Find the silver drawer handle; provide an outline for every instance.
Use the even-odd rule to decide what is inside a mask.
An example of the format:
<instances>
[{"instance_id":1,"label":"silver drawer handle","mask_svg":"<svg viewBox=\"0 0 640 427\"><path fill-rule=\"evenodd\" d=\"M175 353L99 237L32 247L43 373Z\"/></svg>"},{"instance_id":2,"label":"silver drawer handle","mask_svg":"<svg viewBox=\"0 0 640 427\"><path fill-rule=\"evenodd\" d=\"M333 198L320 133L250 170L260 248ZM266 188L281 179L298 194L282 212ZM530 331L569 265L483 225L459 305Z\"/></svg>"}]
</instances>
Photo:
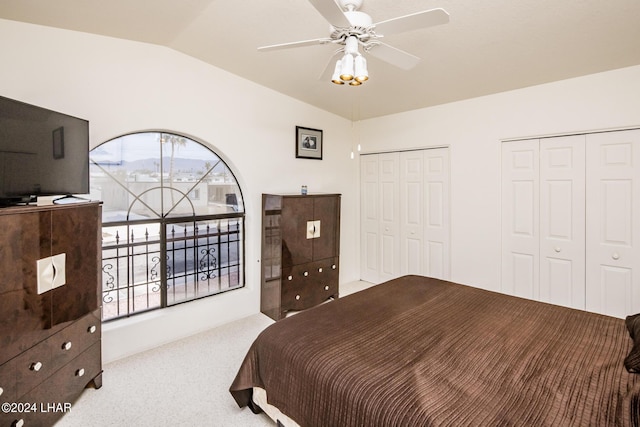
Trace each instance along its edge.
<instances>
[{"instance_id":1,"label":"silver drawer handle","mask_svg":"<svg viewBox=\"0 0 640 427\"><path fill-rule=\"evenodd\" d=\"M292 280L292 276L290 275L286 278L290 281Z\"/></svg>"},{"instance_id":2,"label":"silver drawer handle","mask_svg":"<svg viewBox=\"0 0 640 427\"><path fill-rule=\"evenodd\" d=\"M62 348L62 349L67 351L71 349L72 345L72 344L70 341L68 342L63 343Z\"/></svg>"},{"instance_id":3,"label":"silver drawer handle","mask_svg":"<svg viewBox=\"0 0 640 427\"><path fill-rule=\"evenodd\" d=\"M30 365L30 370L37 372L38 371L43 367L43 364L40 362L35 362Z\"/></svg>"},{"instance_id":4,"label":"silver drawer handle","mask_svg":"<svg viewBox=\"0 0 640 427\"><path fill-rule=\"evenodd\" d=\"M0 387L0 397L2 395L4 391L2 387Z\"/></svg>"},{"instance_id":5,"label":"silver drawer handle","mask_svg":"<svg viewBox=\"0 0 640 427\"><path fill-rule=\"evenodd\" d=\"M332 269L336 269L336 265L334 263L332 266Z\"/></svg>"},{"instance_id":6,"label":"silver drawer handle","mask_svg":"<svg viewBox=\"0 0 640 427\"><path fill-rule=\"evenodd\" d=\"M95 325L90 326L87 330L87 332L91 334L95 333L97 329Z\"/></svg>"},{"instance_id":7,"label":"silver drawer handle","mask_svg":"<svg viewBox=\"0 0 640 427\"><path fill-rule=\"evenodd\" d=\"M322 273L323 270L321 266L319 269L318 267L318 272L321 273Z\"/></svg>"},{"instance_id":8,"label":"silver drawer handle","mask_svg":"<svg viewBox=\"0 0 640 427\"><path fill-rule=\"evenodd\" d=\"M85 372L86 371L82 368L76 371L75 376L80 377L84 376Z\"/></svg>"},{"instance_id":9,"label":"silver drawer handle","mask_svg":"<svg viewBox=\"0 0 640 427\"><path fill-rule=\"evenodd\" d=\"M16 427L23 427L24 425L24 421L25 420L21 419L14 422L16 423L12 424Z\"/></svg>"},{"instance_id":10,"label":"silver drawer handle","mask_svg":"<svg viewBox=\"0 0 640 427\"><path fill-rule=\"evenodd\" d=\"M309 275L308 271L305 271L304 274L305 277Z\"/></svg>"},{"instance_id":11,"label":"silver drawer handle","mask_svg":"<svg viewBox=\"0 0 640 427\"><path fill-rule=\"evenodd\" d=\"M325 291L328 291L329 290L329 286L328 285L324 287Z\"/></svg>"},{"instance_id":12,"label":"silver drawer handle","mask_svg":"<svg viewBox=\"0 0 640 427\"><path fill-rule=\"evenodd\" d=\"M300 295L296 295L295 299L298 300L300 300Z\"/></svg>"}]
</instances>

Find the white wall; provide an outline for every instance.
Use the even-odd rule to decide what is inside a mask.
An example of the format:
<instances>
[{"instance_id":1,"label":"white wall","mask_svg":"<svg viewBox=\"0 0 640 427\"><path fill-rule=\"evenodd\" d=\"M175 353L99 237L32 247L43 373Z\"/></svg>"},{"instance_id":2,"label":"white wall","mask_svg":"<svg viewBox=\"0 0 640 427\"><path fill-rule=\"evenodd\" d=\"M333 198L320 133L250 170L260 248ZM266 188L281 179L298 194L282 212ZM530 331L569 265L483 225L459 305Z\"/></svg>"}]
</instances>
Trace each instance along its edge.
<instances>
[{"instance_id":1,"label":"white wall","mask_svg":"<svg viewBox=\"0 0 640 427\"><path fill-rule=\"evenodd\" d=\"M500 139L640 126L640 66L636 66L474 99L363 121L360 125L360 136L363 152L370 152L441 145L449 145L451 150L451 210L452 238L451 269L453 281L500 291Z\"/></svg>"},{"instance_id":2,"label":"white wall","mask_svg":"<svg viewBox=\"0 0 640 427\"><path fill-rule=\"evenodd\" d=\"M81 117L90 120L90 144L94 146L122 134L145 130L166 130L187 135L209 144L232 168L243 190L246 212L246 288L105 325L103 337L103 361L108 362L238 318L259 312L260 277L260 222L261 192L298 192L302 184L308 185L310 192L342 192L341 283L356 280L359 274L357 249L358 181L357 168L349 156L351 149L351 125L349 121L277 93L167 48L76 32L60 30L0 19L0 95ZM294 138L296 125L324 129L324 161L295 159Z\"/></svg>"}]
</instances>

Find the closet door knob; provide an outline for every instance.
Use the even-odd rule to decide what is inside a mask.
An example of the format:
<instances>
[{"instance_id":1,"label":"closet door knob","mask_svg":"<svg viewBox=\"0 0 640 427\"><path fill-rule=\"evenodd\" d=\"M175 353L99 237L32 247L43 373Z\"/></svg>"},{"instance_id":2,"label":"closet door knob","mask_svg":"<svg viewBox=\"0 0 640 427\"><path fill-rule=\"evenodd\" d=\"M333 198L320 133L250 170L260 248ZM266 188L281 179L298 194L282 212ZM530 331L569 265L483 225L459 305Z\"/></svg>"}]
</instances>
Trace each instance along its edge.
<instances>
[{"instance_id":1,"label":"closet door knob","mask_svg":"<svg viewBox=\"0 0 640 427\"><path fill-rule=\"evenodd\" d=\"M615 251L612 255L612 259L617 260L620 258L619 254L616 252Z\"/></svg>"}]
</instances>

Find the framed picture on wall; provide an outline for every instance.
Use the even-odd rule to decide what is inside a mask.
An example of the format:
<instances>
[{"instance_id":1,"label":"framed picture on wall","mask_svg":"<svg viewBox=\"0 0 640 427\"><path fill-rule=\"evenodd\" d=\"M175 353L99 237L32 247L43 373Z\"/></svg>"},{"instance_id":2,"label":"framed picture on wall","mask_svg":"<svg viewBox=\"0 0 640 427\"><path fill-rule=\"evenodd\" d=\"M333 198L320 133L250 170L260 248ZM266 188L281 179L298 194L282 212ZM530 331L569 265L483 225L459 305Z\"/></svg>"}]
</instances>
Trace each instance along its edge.
<instances>
[{"instance_id":1,"label":"framed picture on wall","mask_svg":"<svg viewBox=\"0 0 640 427\"><path fill-rule=\"evenodd\" d=\"M296 158L315 159L322 160L322 156L323 134L322 130L308 128L296 126Z\"/></svg>"}]
</instances>

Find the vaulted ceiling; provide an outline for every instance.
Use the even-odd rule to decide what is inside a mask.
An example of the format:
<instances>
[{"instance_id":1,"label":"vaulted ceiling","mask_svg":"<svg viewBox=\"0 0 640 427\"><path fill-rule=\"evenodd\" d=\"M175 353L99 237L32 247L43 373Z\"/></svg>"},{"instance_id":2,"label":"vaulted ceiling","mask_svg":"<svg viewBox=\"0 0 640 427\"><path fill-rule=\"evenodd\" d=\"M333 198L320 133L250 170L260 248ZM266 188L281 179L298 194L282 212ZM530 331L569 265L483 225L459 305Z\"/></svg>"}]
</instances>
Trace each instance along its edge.
<instances>
[{"instance_id":1,"label":"vaulted ceiling","mask_svg":"<svg viewBox=\"0 0 640 427\"><path fill-rule=\"evenodd\" d=\"M364 119L640 64L640 0L365 0L360 10L370 15L376 22L432 8L443 8L451 15L449 24L387 36L383 42L422 58L418 66L410 71L404 71L370 56L367 57L370 80L358 87L340 86L318 79L337 47L333 45L320 45L268 52L257 52L258 46L326 37L329 32L328 22L307 0L0 0L0 18L8 19L162 45L192 56L254 82L352 120Z\"/></svg>"}]
</instances>

